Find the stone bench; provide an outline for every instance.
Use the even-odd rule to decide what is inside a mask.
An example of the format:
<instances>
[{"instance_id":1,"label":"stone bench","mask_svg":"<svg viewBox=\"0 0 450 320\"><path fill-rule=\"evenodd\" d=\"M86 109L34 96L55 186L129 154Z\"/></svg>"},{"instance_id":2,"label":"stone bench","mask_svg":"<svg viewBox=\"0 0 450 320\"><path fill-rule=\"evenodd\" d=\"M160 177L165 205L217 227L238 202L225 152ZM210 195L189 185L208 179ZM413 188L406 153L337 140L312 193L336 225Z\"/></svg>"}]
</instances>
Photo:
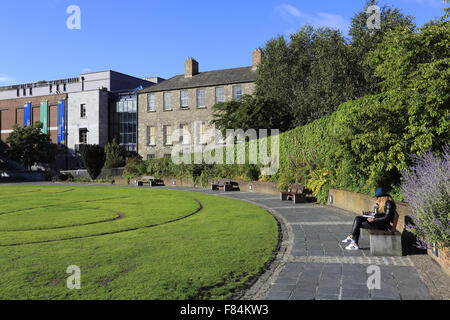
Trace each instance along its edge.
<instances>
[{"instance_id":1,"label":"stone bench","mask_svg":"<svg viewBox=\"0 0 450 320\"><path fill-rule=\"evenodd\" d=\"M299 203L305 202L307 197L306 193L306 189L303 185L299 185L295 184L290 186L289 191L285 192L281 192L280 195L281 200L283 201L287 200L290 201L292 200L294 204Z\"/></svg>"},{"instance_id":2,"label":"stone bench","mask_svg":"<svg viewBox=\"0 0 450 320\"><path fill-rule=\"evenodd\" d=\"M396 213L392 226L391 231L361 229L363 238L369 239L371 255L374 256L402 256L402 238L401 233L396 230L397 225L399 217L400 216Z\"/></svg>"},{"instance_id":3,"label":"stone bench","mask_svg":"<svg viewBox=\"0 0 450 320\"><path fill-rule=\"evenodd\" d=\"M141 180L136 181L137 186L142 186L145 184L147 184L152 187L155 186L162 186L164 185L164 181L159 179L155 179L155 177L149 176L144 176L146 177L142 177Z\"/></svg>"},{"instance_id":4,"label":"stone bench","mask_svg":"<svg viewBox=\"0 0 450 320\"><path fill-rule=\"evenodd\" d=\"M216 190L223 189L224 191L225 192L230 191L234 191L239 189L238 184L230 179L219 179L218 183L216 184L212 184L211 186L211 190Z\"/></svg>"}]
</instances>

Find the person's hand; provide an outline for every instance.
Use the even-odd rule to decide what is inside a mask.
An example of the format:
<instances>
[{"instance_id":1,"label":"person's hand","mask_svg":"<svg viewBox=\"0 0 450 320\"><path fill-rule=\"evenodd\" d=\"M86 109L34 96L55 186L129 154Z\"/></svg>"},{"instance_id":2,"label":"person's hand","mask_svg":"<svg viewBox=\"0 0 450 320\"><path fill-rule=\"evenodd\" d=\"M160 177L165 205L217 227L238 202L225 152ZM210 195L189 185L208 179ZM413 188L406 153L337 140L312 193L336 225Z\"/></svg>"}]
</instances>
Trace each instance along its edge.
<instances>
[{"instance_id":1,"label":"person's hand","mask_svg":"<svg viewBox=\"0 0 450 320\"><path fill-rule=\"evenodd\" d=\"M373 222L374 220L374 218L368 218L367 222L368 221L369 222Z\"/></svg>"}]
</instances>

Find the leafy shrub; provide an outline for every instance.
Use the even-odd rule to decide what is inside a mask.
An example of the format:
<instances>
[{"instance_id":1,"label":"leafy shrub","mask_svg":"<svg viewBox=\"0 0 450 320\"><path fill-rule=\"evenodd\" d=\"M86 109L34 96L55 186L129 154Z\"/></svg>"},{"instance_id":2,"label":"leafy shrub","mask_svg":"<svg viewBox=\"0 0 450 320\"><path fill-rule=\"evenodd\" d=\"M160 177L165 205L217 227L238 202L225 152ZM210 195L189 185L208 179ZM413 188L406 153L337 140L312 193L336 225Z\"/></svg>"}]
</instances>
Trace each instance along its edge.
<instances>
[{"instance_id":1,"label":"leafy shrub","mask_svg":"<svg viewBox=\"0 0 450 320\"><path fill-rule=\"evenodd\" d=\"M55 182L63 182L70 181L75 178L70 174L65 174L60 172L58 173L52 177L52 181Z\"/></svg>"},{"instance_id":2,"label":"leafy shrub","mask_svg":"<svg viewBox=\"0 0 450 320\"><path fill-rule=\"evenodd\" d=\"M105 153L104 148L98 145L83 145L80 150L81 156L83 163L87 170L92 180L95 180L100 174L105 162L106 157Z\"/></svg>"},{"instance_id":3,"label":"leafy shrub","mask_svg":"<svg viewBox=\"0 0 450 320\"><path fill-rule=\"evenodd\" d=\"M8 145L1 140L0 141L0 156L2 156L6 155L6 150L7 152Z\"/></svg>"},{"instance_id":4,"label":"leafy shrub","mask_svg":"<svg viewBox=\"0 0 450 320\"><path fill-rule=\"evenodd\" d=\"M105 147L106 159L104 167L105 168L109 169L114 168L118 168L122 167L126 164L127 150L122 146L118 144L115 138L114 138L112 142L111 142Z\"/></svg>"},{"instance_id":5,"label":"leafy shrub","mask_svg":"<svg viewBox=\"0 0 450 320\"><path fill-rule=\"evenodd\" d=\"M401 190L412 211L411 217L415 226L411 229L416 235L429 243L436 244L437 247L449 247L450 243L450 229L449 225L450 221L450 148L446 146L443 153L443 157L440 158L431 152L426 153L422 157L414 156L415 165L411 167L409 171L403 171L402 174L404 181L401 186Z\"/></svg>"},{"instance_id":6,"label":"leafy shrub","mask_svg":"<svg viewBox=\"0 0 450 320\"><path fill-rule=\"evenodd\" d=\"M41 122L37 122L33 125L25 127L20 127L14 124L13 131L6 140L6 142L9 146L7 149L7 156L13 160L21 163L30 170L34 164L49 164L54 161L57 153L57 145L53 143L49 134L42 133L43 124Z\"/></svg>"},{"instance_id":7,"label":"leafy shrub","mask_svg":"<svg viewBox=\"0 0 450 320\"><path fill-rule=\"evenodd\" d=\"M328 197L328 193L330 184L330 175L326 169L319 169L312 172L311 177L308 181L307 187L310 189L317 198L318 201L322 202L326 202Z\"/></svg>"},{"instance_id":8,"label":"leafy shrub","mask_svg":"<svg viewBox=\"0 0 450 320\"><path fill-rule=\"evenodd\" d=\"M127 179L140 176L145 175L147 171L145 162L140 160L136 157L134 157L127 160L126 163L123 175Z\"/></svg>"}]
</instances>

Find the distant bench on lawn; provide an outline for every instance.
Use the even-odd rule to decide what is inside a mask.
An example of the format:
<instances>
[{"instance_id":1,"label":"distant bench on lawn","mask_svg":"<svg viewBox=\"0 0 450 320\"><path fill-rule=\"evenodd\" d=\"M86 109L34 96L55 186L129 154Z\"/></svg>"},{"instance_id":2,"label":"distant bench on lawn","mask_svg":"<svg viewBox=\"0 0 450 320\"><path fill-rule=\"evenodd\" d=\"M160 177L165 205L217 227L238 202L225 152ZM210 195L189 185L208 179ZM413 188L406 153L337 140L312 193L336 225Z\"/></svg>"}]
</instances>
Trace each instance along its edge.
<instances>
[{"instance_id":1,"label":"distant bench on lawn","mask_svg":"<svg viewBox=\"0 0 450 320\"><path fill-rule=\"evenodd\" d=\"M164 181L160 179L156 179L155 177L151 176L147 176L143 177L139 180L136 181L137 186L144 186L144 184L147 184L152 187L155 186L164 186Z\"/></svg>"}]
</instances>

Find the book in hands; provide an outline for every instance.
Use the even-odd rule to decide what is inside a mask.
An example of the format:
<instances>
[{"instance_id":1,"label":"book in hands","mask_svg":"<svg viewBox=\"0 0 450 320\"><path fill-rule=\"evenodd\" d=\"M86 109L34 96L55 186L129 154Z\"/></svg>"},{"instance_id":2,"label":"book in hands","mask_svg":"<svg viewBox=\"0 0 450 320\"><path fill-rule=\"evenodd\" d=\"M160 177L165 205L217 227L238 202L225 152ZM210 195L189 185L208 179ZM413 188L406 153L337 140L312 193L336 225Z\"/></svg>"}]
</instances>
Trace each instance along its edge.
<instances>
[{"instance_id":1,"label":"book in hands","mask_svg":"<svg viewBox=\"0 0 450 320\"><path fill-rule=\"evenodd\" d=\"M373 212L363 212L363 217L368 218L375 218L375 213Z\"/></svg>"}]
</instances>

